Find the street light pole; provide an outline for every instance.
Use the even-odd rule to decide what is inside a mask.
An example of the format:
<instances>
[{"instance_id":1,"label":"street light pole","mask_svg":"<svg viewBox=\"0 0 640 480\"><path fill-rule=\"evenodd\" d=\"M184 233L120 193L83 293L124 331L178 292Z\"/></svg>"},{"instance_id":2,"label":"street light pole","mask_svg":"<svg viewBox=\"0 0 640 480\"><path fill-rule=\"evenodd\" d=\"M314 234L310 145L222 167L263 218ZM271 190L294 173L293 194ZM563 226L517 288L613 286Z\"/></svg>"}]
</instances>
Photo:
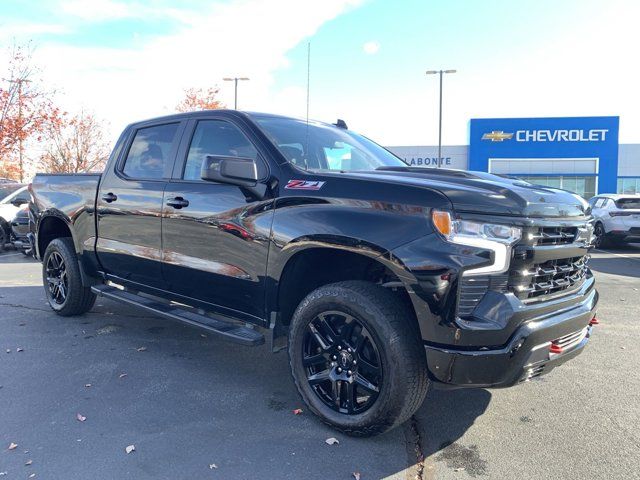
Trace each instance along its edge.
<instances>
[{"instance_id":1,"label":"street light pole","mask_svg":"<svg viewBox=\"0 0 640 480\"><path fill-rule=\"evenodd\" d=\"M234 83L234 109L237 110L238 87L238 81L246 81L251 80L247 77L224 77L223 80L226 81L233 81Z\"/></svg>"},{"instance_id":2,"label":"street light pole","mask_svg":"<svg viewBox=\"0 0 640 480\"><path fill-rule=\"evenodd\" d=\"M428 75L439 74L439 116L438 139L438 149L437 168L441 168L442 158L441 152L442 140L442 100L443 74L449 74L456 73L456 70L451 69L447 70L429 70L425 72Z\"/></svg>"}]
</instances>

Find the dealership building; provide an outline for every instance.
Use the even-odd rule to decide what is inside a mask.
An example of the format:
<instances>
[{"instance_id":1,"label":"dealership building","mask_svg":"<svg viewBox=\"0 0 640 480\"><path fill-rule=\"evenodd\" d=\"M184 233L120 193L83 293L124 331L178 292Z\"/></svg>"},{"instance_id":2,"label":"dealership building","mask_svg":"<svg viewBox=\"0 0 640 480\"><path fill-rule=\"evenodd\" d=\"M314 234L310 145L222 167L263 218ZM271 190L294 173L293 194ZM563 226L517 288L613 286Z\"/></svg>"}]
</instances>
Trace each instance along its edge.
<instances>
[{"instance_id":1,"label":"dealership building","mask_svg":"<svg viewBox=\"0 0 640 480\"><path fill-rule=\"evenodd\" d=\"M469 124L469 145L442 146L440 165L445 168L480 171L520 178L536 184L561 188L575 192L587 198L600 193L640 193L640 144L618 144L619 116L601 117L524 118L472 119ZM426 168L435 168L438 164L438 146L397 146L388 148L411 165Z\"/></svg>"}]
</instances>

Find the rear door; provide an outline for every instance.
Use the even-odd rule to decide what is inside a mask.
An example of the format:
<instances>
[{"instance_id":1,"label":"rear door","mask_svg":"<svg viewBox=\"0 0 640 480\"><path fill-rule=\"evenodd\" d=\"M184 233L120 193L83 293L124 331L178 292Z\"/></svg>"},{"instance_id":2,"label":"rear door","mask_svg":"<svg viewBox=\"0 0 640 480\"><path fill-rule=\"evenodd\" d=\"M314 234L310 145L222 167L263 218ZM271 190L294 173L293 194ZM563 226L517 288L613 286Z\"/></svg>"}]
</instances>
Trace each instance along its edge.
<instances>
[{"instance_id":1,"label":"rear door","mask_svg":"<svg viewBox=\"0 0 640 480\"><path fill-rule=\"evenodd\" d=\"M162 254L161 235L161 220L163 192L172 171L180 138L184 128L184 122L170 122L144 124L132 130L121 156L103 176L98 192L97 203L98 219L96 249L99 260L106 273L116 278L155 288L163 288L161 265Z\"/></svg>"},{"instance_id":2,"label":"rear door","mask_svg":"<svg viewBox=\"0 0 640 480\"><path fill-rule=\"evenodd\" d=\"M264 318L265 278L269 237L273 213L271 209L272 200L260 200L246 196L240 187L200 180L201 164L207 155L237 156L258 159L260 177L267 177L268 167L249 137L239 125L222 117L213 117L209 114L206 118L192 120L187 128L171 181L167 184L164 195L163 218L164 279L170 291L202 303L204 307L225 314L242 317L246 315L248 320Z\"/></svg>"}]
</instances>

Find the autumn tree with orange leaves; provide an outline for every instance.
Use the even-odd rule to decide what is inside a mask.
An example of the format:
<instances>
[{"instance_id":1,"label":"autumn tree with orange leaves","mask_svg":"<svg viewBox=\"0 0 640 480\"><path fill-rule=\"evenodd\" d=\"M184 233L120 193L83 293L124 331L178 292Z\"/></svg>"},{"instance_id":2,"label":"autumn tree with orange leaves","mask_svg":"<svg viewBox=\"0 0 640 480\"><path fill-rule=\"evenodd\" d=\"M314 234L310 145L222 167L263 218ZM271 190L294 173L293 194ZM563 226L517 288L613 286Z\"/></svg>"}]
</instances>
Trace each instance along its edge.
<instances>
[{"instance_id":1,"label":"autumn tree with orange leaves","mask_svg":"<svg viewBox=\"0 0 640 480\"><path fill-rule=\"evenodd\" d=\"M50 173L78 173L102 171L110 153L109 144L105 140L103 125L94 115L86 112L81 112L74 116L63 114L57 116L46 123L43 138L46 144L46 151L41 158L41 168Z\"/></svg>"},{"instance_id":2,"label":"autumn tree with orange leaves","mask_svg":"<svg viewBox=\"0 0 640 480\"><path fill-rule=\"evenodd\" d=\"M0 72L0 177L5 177L21 181L25 180L25 172L31 160L25 153L25 146L29 140L40 140L45 124L51 122L60 115L60 111L53 104L50 97L50 93L45 90L35 77L37 72L31 60L32 48L28 45L14 45L10 48L8 65L6 71Z\"/></svg>"},{"instance_id":3,"label":"autumn tree with orange leaves","mask_svg":"<svg viewBox=\"0 0 640 480\"><path fill-rule=\"evenodd\" d=\"M207 110L222 109L227 107L218 99L219 88L215 87L211 87L206 89L200 88L192 88L184 90L185 97L176 107L177 112L184 112L202 110Z\"/></svg>"}]
</instances>

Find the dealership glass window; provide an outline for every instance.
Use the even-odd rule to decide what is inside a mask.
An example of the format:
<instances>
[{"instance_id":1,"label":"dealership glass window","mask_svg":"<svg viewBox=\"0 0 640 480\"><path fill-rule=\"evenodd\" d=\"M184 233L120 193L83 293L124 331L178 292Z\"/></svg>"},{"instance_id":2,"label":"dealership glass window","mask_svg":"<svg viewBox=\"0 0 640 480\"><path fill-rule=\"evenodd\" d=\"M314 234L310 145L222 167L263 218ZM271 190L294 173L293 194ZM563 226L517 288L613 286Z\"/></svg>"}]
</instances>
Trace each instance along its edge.
<instances>
[{"instance_id":1,"label":"dealership glass window","mask_svg":"<svg viewBox=\"0 0 640 480\"><path fill-rule=\"evenodd\" d=\"M549 176L539 175L533 176L517 175L517 177L530 183L540 185L548 186L548 187L565 189L578 194L587 199L588 199L594 196L596 192L596 176Z\"/></svg>"},{"instance_id":2,"label":"dealership glass window","mask_svg":"<svg viewBox=\"0 0 640 480\"><path fill-rule=\"evenodd\" d=\"M625 177L617 179L617 193L626 194L631 194L640 193L640 177Z\"/></svg>"}]
</instances>

